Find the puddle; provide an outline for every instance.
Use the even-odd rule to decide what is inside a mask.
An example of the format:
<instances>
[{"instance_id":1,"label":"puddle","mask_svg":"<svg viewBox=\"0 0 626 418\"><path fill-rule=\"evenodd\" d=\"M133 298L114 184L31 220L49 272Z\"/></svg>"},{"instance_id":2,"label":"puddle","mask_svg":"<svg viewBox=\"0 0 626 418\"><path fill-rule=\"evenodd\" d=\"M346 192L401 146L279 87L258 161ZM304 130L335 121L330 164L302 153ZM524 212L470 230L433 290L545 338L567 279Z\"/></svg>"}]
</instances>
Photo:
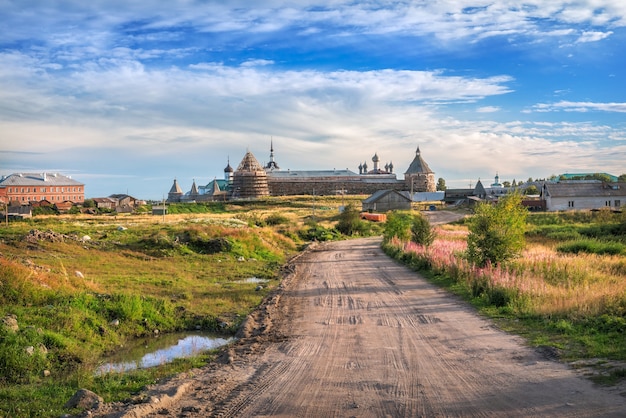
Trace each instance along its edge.
<instances>
[{"instance_id":1,"label":"puddle","mask_svg":"<svg viewBox=\"0 0 626 418\"><path fill-rule=\"evenodd\" d=\"M250 278L239 280L239 282L244 283L266 283L270 280L254 277L250 277Z\"/></svg>"},{"instance_id":2,"label":"puddle","mask_svg":"<svg viewBox=\"0 0 626 418\"><path fill-rule=\"evenodd\" d=\"M190 357L205 351L218 348L231 342L234 338L220 336L216 334L185 332L181 333L164 334L157 337L148 337L134 341L113 355L103 359L103 363L95 371L96 376L112 372L120 373L137 369L153 367L171 362L176 359Z\"/></svg>"}]
</instances>

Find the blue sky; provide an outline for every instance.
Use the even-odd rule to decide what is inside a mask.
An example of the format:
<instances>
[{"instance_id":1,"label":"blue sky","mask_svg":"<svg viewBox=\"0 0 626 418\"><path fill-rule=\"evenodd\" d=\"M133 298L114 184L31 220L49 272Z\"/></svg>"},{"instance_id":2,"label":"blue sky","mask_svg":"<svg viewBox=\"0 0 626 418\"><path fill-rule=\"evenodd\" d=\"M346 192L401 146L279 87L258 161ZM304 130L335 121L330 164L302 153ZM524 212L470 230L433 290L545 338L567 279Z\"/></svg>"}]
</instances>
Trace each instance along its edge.
<instances>
[{"instance_id":1,"label":"blue sky","mask_svg":"<svg viewBox=\"0 0 626 418\"><path fill-rule=\"evenodd\" d=\"M570 172L608 172L615 175L626 174L626 4L623 0L549 1L275 1L43 1L0 1L0 173L58 171L85 183L87 198L123 193L146 199L161 199L176 178L186 192L194 179L199 186L222 176L228 159L235 169L248 148L262 164L269 160L270 139L281 169L349 169L358 172L358 165L377 153L383 164L390 161L401 179L418 145L430 167L452 187L464 187L480 178L489 183L498 172L502 180L523 180Z\"/></svg>"}]
</instances>

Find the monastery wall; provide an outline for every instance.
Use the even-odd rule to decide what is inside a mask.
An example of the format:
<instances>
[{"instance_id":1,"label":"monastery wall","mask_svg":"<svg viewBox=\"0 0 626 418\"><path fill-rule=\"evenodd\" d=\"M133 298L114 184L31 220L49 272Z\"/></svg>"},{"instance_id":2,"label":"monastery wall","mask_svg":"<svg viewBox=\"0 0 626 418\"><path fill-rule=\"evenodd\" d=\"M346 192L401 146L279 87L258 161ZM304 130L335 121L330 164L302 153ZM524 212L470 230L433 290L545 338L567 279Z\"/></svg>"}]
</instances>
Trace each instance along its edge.
<instances>
[{"instance_id":1,"label":"monastery wall","mask_svg":"<svg viewBox=\"0 0 626 418\"><path fill-rule=\"evenodd\" d=\"M390 189L401 191L406 189L404 181L387 179L347 178L326 177L293 179L274 178L270 175L268 178L268 184L271 196L299 195L332 195L341 194L343 189L345 194L371 194L379 190Z\"/></svg>"}]
</instances>

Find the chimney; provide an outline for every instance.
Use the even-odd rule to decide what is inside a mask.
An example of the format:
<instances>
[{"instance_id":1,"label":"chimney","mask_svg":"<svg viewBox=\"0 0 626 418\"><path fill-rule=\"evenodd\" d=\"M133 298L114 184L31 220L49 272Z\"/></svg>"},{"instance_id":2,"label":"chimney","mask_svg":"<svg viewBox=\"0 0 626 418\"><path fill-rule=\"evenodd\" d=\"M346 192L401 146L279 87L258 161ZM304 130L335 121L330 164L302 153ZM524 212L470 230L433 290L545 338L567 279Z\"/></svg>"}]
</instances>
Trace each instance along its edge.
<instances>
[{"instance_id":1,"label":"chimney","mask_svg":"<svg viewBox=\"0 0 626 418\"><path fill-rule=\"evenodd\" d=\"M47 179L45 171L42 175L42 176L44 183Z\"/></svg>"}]
</instances>

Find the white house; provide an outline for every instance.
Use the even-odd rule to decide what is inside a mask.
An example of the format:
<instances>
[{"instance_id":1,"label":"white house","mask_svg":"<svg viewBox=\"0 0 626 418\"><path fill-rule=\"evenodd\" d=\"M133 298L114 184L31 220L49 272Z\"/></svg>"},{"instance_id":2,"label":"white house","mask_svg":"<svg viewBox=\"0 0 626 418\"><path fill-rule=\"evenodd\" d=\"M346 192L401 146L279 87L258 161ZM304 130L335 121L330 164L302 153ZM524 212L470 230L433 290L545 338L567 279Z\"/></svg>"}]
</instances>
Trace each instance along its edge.
<instances>
[{"instance_id":1,"label":"white house","mask_svg":"<svg viewBox=\"0 0 626 418\"><path fill-rule=\"evenodd\" d=\"M626 183L607 183L596 180L584 180L580 181L571 181L545 182L542 187L541 192L541 199L546 201L546 211L585 210L607 208L614 210L621 210L626 203Z\"/></svg>"}]
</instances>

